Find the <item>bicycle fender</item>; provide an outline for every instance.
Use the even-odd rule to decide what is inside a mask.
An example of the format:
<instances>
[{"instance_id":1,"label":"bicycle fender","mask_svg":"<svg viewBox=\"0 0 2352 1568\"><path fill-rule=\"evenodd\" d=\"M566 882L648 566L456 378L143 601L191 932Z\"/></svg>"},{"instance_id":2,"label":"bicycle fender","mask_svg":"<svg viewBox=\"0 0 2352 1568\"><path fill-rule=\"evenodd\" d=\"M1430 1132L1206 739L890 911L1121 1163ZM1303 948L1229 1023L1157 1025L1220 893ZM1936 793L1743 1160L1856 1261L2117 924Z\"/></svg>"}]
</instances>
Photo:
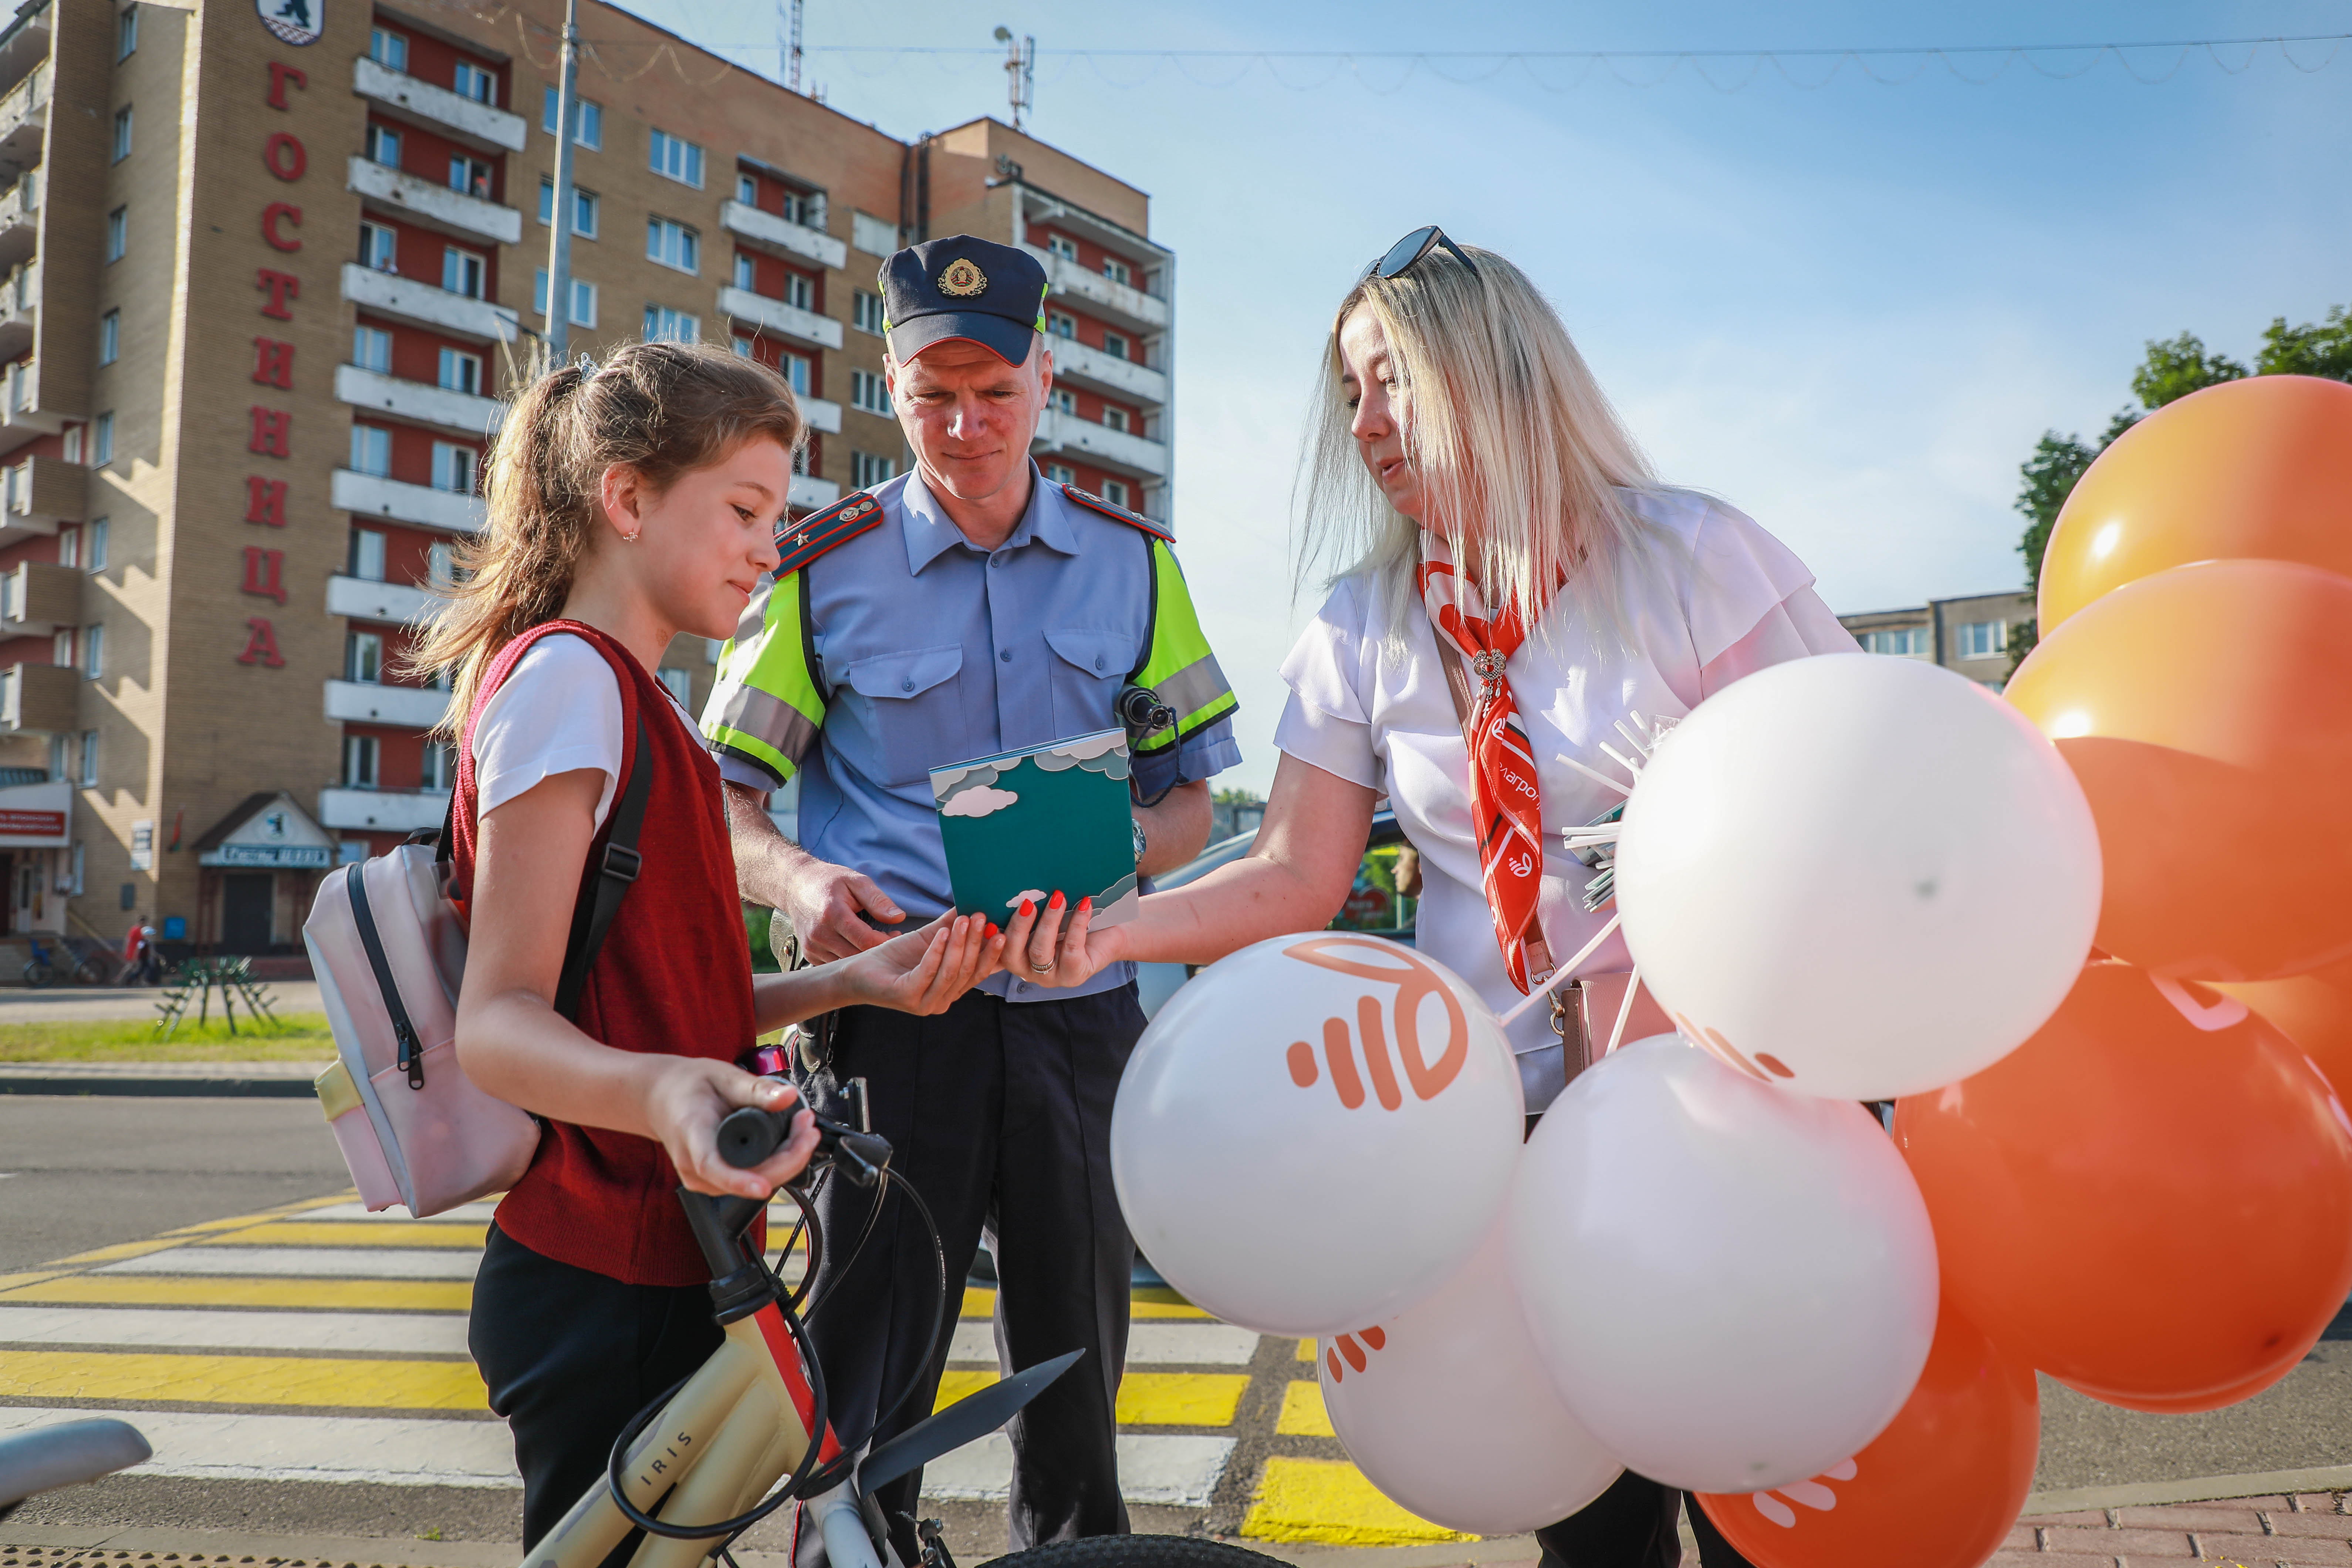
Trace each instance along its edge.
<instances>
[{"instance_id":1,"label":"bicycle fender","mask_svg":"<svg viewBox=\"0 0 2352 1568\"><path fill-rule=\"evenodd\" d=\"M1085 1354L1078 1349L1040 1363L973 1394L940 1411L873 1451L859 1468L857 1482L860 1492L868 1493L961 1447L1000 1428Z\"/></svg>"}]
</instances>

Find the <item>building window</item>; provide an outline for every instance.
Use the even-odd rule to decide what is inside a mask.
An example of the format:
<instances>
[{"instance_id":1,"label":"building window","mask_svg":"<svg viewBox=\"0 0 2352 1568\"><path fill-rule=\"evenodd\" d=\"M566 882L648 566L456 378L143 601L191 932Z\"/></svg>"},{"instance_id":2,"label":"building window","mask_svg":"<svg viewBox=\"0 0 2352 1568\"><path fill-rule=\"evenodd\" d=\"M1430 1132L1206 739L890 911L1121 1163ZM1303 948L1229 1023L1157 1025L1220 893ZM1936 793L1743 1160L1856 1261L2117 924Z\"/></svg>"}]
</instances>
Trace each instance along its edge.
<instances>
[{"instance_id":1,"label":"building window","mask_svg":"<svg viewBox=\"0 0 2352 1568\"><path fill-rule=\"evenodd\" d=\"M1129 505L1129 488L1124 481L1106 479L1101 485L1102 498L1113 505L1124 508Z\"/></svg>"},{"instance_id":2,"label":"building window","mask_svg":"<svg viewBox=\"0 0 2352 1568\"><path fill-rule=\"evenodd\" d=\"M649 132L649 164L652 171L697 188L703 185L703 149L698 145L655 129Z\"/></svg>"},{"instance_id":3,"label":"building window","mask_svg":"<svg viewBox=\"0 0 2352 1568\"><path fill-rule=\"evenodd\" d=\"M486 284L486 260L478 254L452 246L445 247L442 287L445 290L475 299L483 299Z\"/></svg>"},{"instance_id":4,"label":"building window","mask_svg":"<svg viewBox=\"0 0 2352 1568\"><path fill-rule=\"evenodd\" d=\"M91 427L91 466L102 467L112 462L114 455L114 416L111 411L97 415Z\"/></svg>"},{"instance_id":5,"label":"building window","mask_svg":"<svg viewBox=\"0 0 2352 1568\"><path fill-rule=\"evenodd\" d=\"M452 747L442 743L427 743L423 749L420 772L420 787L428 790L445 790L453 787L455 770Z\"/></svg>"},{"instance_id":6,"label":"building window","mask_svg":"<svg viewBox=\"0 0 2352 1568\"><path fill-rule=\"evenodd\" d=\"M787 352L781 354L778 368L799 396L810 396L813 379L813 361L806 355Z\"/></svg>"},{"instance_id":7,"label":"building window","mask_svg":"<svg viewBox=\"0 0 2352 1568\"><path fill-rule=\"evenodd\" d=\"M596 102L581 99L574 99L573 144L591 150L601 150L601 106ZM543 89L542 131L551 135L555 132L559 104L559 89L551 85Z\"/></svg>"},{"instance_id":8,"label":"building window","mask_svg":"<svg viewBox=\"0 0 2352 1568\"><path fill-rule=\"evenodd\" d=\"M756 177L748 174L739 174L737 187L737 200L743 205L757 207L758 183Z\"/></svg>"},{"instance_id":9,"label":"building window","mask_svg":"<svg viewBox=\"0 0 2352 1568\"><path fill-rule=\"evenodd\" d=\"M1118 258L1107 257L1104 265L1104 275L1113 282L1122 285L1131 285L1131 275L1129 264Z\"/></svg>"},{"instance_id":10,"label":"building window","mask_svg":"<svg viewBox=\"0 0 2352 1568\"><path fill-rule=\"evenodd\" d=\"M433 483L435 488L446 491L469 495L474 492L478 455L473 447L437 441L433 445Z\"/></svg>"},{"instance_id":11,"label":"building window","mask_svg":"<svg viewBox=\"0 0 2352 1568\"><path fill-rule=\"evenodd\" d=\"M84 427L77 425L67 429L61 437L62 458L66 463L79 464L83 461Z\"/></svg>"},{"instance_id":12,"label":"building window","mask_svg":"<svg viewBox=\"0 0 2352 1568\"><path fill-rule=\"evenodd\" d=\"M121 259L127 250L127 206L115 208L107 216L104 257L108 264Z\"/></svg>"},{"instance_id":13,"label":"building window","mask_svg":"<svg viewBox=\"0 0 2352 1568\"><path fill-rule=\"evenodd\" d=\"M1129 359L1129 342L1123 334L1107 331L1104 335L1103 352L1114 358L1124 360Z\"/></svg>"},{"instance_id":14,"label":"building window","mask_svg":"<svg viewBox=\"0 0 2352 1568\"><path fill-rule=\"evenodd\" d=\"M1060 234L1048 233L1045 247L1051 255L1074 262L1078 259L1076 242Z\"/></svg>"},{"instance_id":15,"label":"building window","mask_svg":"<svg viewBox=\"0 0 2352 1568\"><path fill-rule=\"evenodd\" d=\"M131 152L133 115L132 108L126 106L116 112L113 118L110 148L111 162L119 163L127 158Z\"/></svg>"},{"instance_id":16,"label":"building window","mask_svg":"<svg viewBox=\"0 0 2352 1568\"><path fill-rule=\"evenodd\" d=\"M657 679L682 707L689 706L691 700L691 672L685 668L666 667L657 670Z\"/></svg>"},{"instance_id":17,"label":"building window","mask_svg":"<svg viewBox=\"0 0 2352 1568\"><path fill-rule=\"evenodd\" d=\"M380 746L378 739L373 736L346 735L343 742L343 785L351 788L372 789L376 787L379 774Z\"/></svg>"},{"instance_id":18,"label":"building window","mask_svg":"<svg viewBox=\"0 0 2352 1568\"><path fill-rule=\"evenodd\" d=\"M859 289L854 292L852 325L858 330L879 335L885 331L886 309L884 300L878 295Z\"/></svg>"},{"instance_id":19,"label":"building window","mask_svg":"<svg viewBox=\"0 0 2352 1568\"><path fill-rule=\"evenodd\" d=\"M1050 481L1062 484L1073 484L1076 480L1074 468L1066 464L1048 461L1045 466L1045 476Z\"/></svg>"},{"instance_id":20,"label":"building window","mask_svg":"<svg viewBox=\"0 0 2352 1568\"><path fill-rule=\"evenodd\" d=\"M103 571L108 565L109 552L110 520L105 516L90 521L84 531L86 541L86 569L92 574Z\"/></svg>"},{"instance_id":21,"label":"building window","mask_svg":"<svg viewBox=\"0 0 2352 1568\"><path fill-rule=\"evenodd\" d=\"M60 565L72 567L79 564L80 531L78 525L68 523L59 525L58 531L57 562Z\"/></svg>"},{"instance_id":22,"label":"building window","mask_svg":"<svg viewBox=\"0 0 2352 1568\"><path fill-rule=\"evenodd\" d=\"M368 52L370 58L389 69L404 73L407 71L408 41L404 35L379 27L372 28Z\"/></svg>"},{"instance_id":23,"label":"building window","mask_svg":"<svg viewBox=\"0 0 2352 1568\"><path fill-rule=\"evenodd\" d=\"M359 262L372 269L397 275L397 233L391 226L362 221L360 230Z\"/></svg>"},{"instance_id":24,"label":"building window","mask_svg":"<svg viewBox=\"0 0 2352 1568\"><path fill-rule=\"evenodd\" d=\"M699 321L698 316L650 304L646 308L643 336L649 341L664 340L683 342L698 342L699 337Z\"/></svg>"},{"instance_id":25,"label":"building window","mask_svg":"<svg viewBox=\"0 0 2352 1568\"><path fill-rule=\"evenodd\" d=\"M646 258L658 263L691 274L698 272L698 235L697 231L676 221L648 216Z\"/></svg>"},{"instance_id":26,"label":"building window","mask_svg":"<svg viewBox=\"0 0 2352 1568\"><path fill-rule=\"evenodd\" d=\"M1990 658L2005 653L2007 641L2007 623L2000 621L1965 623L1958 628L1958 658Z\"/></svg>"},{"instance_id":27,"label":"building window","mask_svg":"<svg viewBox=\"0 0 2352 1568\"><path fill-rule=\"evenodd\" d=\"M347 634L345 679L359 683L376 684L382 681L383 637L378 633L352 631Z\"/></svg>"},{"instance_id":28,"label":"building window","mask_svg":"<svg viewBox=\"0 0 2352 1568\"><path fill-rule=\"evenodd\" d=\"M851 403L854 407L876 414L887 415L892 412L886 378L878 373L853 371L851 374Z\"/></svg>"},{"instance_id":29,"label":"building window","mask_svg":"<svg viewBox=\"0 0 2352 1568\"><path fill-rule=\"evenodd\" d=\"M495 107L497 103L497 83L495 75L480 67L460 59L454 67L453 89L458 96Z\"/></svg>"},{"instance_id":30,"label":"building window","mask_svg":"<svg viewBox=\"0 0 2352 1568\"><path fill-rule=\"evenodd\" d=\"M736 288L748 291L756 291L756 264L754 258L748 253L737 251L733 259L733 283Z\"/></svg>"},{"instance_id":31,"label":"building window","mask_svg":"<svg viewBox=\"0 0 2352 1568\"><path fill-rule=\"evenodd\" d=\"M482 359L476 354L442 347L438 356L438 384L441 388L473 395L482 395Z\"/></svg>"},{"instance_id":32,"label":"building window","mask_svg":"<svg viewBox=\"0 0 2352 1568\"><path fill-rule=\"evenodd\" d=\"M427 553L428 568L427 586L437 587L451 585L456 582L454 564L454 552L450 543L445 541L436 541L429 545Z\"/></svg>"},{"instance_id":33,"label":"building window","mask_svg":"<svg viewBox=\"0 0 2352 1568\"><path fill-rule=\"evenodd\" d=\"M101 366L114 363L120 356L120 308L107 311L101 316L99 352L99 363Z\"/></svg>"},{"instance_id":34,"label":"building window","mask_svg":"<svg viewBox=\"0 0 2352 1568\"><path fill-rule=\"evenodd\" d=\"M785 274L782 299L785 303L803 310L813 310L814 287L810 279L803 274L788 270Z\"/></svg>"},{"instance_id":35,"label":"building window","mask_svg":"<svg viewBox=\"0 0 2352 1568\"><path fill-rule=\"evenodd\" d=\"M1048 331L1067 340L1076 340L1076 320L1067 313L1055 311L1048 314Z\"/></svg>"},{"instance_id":36,"label":"building window","mask_svg":"<svg viewBox=\"0 0 2352 1568\"><path fill-rule=\"evenodd\" d=\"M1926 627L1904 627L1865 631L1859 638L1864 652L1903 657L1927 657L1928 653L1928 633Z\"/></svg>"},{"instance_id":37,"label":"building window","mask_svg":"<svg viewBox=\"0 0 2352 1568\"><path fill-rule=\"evenodd\" d=\"M852 450L852 480L854 488L864 489L879 484L892 478L896 471L896 459L887 457Z\"/></svg>"},{"instance_id":38,"label":"building window","mask_svg":"<svg viewBox=\"0 0 2352 1568\"><path fill-rule=\"evenodd\" d=\"M389 374L391 370L392 336L388 331L362 324L355 327L352 362L357 368L383 374Z\"/></svg>"},{"instance_id":39,"label":"building window","mask_svg":"<svg viewBox=\"0 0 2352 1568\"><path fill-rule=\"evenodd\" d=\"M75 655L77 632L71 627L60 627L53 633L52 647L52 664L61 668L72 668L76 662Z\"/></svg>"},{"instance_id":40,"label":"building window","mask_svg":"<svg viewBox=\"0 0 2352 1568\"><path fill-rule=\"evenodd\" d=\"M84 628L81 639L82 669L85 679L99 679L103 672L103 625L92 625Z\"/></svg>"},{"instance_id":41,"label":"building window","mask_svg":"<svg viewBox=\"0 0 2352 1568\"><path fill-rule=\"evenodd\" d=\"M78 782L81 788L96 788L98 784L98 763L99 732L95 730L83 731L80 736L79 777Z\"/></svg>"},{"instance_id":42,"label":"building window","mask_svg":"<svg viewBox=\"0 0 2352 1568\"><path fill-rule=\"evenodd\" d=\"M1103 411L1103 423L1107 428L1120 432L1129 431L1129 415L1126 409L1107 405Z\"/></svg>"},{"instance_id":43,"label":"building window","mask_svg":"<svg viewBox=\"0 0 2352 1568\"><path fill-rule=\"evenodd\" d=\"M365 156L372 162L395 169L401 166L402 136L398 131L387 126L372 122L367 127L364 139Z\"/></svg>"},{"instance_id":44,"label":"building window","mask_svg":"<svg viewBox=\"0 0 2352 1568\"><path fill-rule=\"evenodd\" d=\"M1056 388L1052 392L1050 399L1051 405L1060 414L1076 416L1076 404L1074 393L1067 389Z\"/></svg>"},{"instance_id":45,"label":"building window","mask_svg":"<svg viewBox=\"0 0 2352 1568\"><path fill-rule=\"evenodd\" d=\"M390 431L381 427L355 424L351 430L350 467L354 472L377 477L388 477L390 469Z\"/></svg>"},{"instance_id":46,"label":"building window","mask_svg":"<svg viewBox=\"0 0 2352 1568\"><path fill-rule=\"evenodd\" d=\"M449 160L447 184L452 190L486 201L492 199L492 167L487 161L467 155L452 153Z\"/></svg>"},{"instance_id":47,"label":"building window","mask_svg":"<svg viewBox=\"0 0 2352 1568\"><path fill-rule=\"evenodd\" d=\"M594 194L575 186L572 231L575 236L593 239L599 236L599 197ZM554 199L553 180L543 178L541 183L538 221L543 225L551 223Z\"/></svg>"},{"instance_id":48,"label":"building window","mask_svg":"<svg viewBox=\"0 0 2352 1568\"><path fill-rule=\"evenodd\" d=\"M575 278L571 281L572 303L569 320L574 325L593 328L597 325L596 286ZM548 272L544 268L534 272L533 312L543 316L547 310Z\"/></svg>"},{"instance_id":49,"label":"building window","mask_svg":"<svg viewBox=\"0 0 2352 1568\"><path fill-rule=\"evenodd\" d=\"M127 58L136 51L138 37L138 10L135 5L122 10L118 18L118 60Z\"/></svg>"}]
</instances>

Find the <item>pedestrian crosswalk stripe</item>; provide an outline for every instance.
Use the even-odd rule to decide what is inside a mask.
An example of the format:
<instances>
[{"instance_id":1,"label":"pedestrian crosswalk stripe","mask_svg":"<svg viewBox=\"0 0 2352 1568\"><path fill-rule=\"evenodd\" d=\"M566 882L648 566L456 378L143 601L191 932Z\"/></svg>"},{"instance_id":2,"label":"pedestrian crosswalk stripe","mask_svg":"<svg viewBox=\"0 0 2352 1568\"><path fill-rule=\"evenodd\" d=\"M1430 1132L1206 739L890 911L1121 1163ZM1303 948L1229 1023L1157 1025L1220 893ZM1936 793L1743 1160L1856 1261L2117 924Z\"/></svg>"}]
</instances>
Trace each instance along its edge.
<instances>
[{"instance_id":1,"label":"pedestrian crosswalk stripe","mask_svg":"<svg viewBox=\"0 0 2352 1568\"><path fill-rule=\"evenodd\" d=\"M361 1417L120 1408L110 1412L136 1426L153 1449L153 1457L129 1474L213 1479L520 1489L510 1435L503 1421L373 1415ZM0 1434L90 1415L89 1408L0 1406Z\"/></svg>"},{"instance_id":2,"label":"pedestrian crosswalk stripe","mask_svg":"<svg viewBox=\"0 0 2352 1568\"><path fill-rule=\"evenodd\" d=\"M95 1345L308 1352L400 1352L467 1357L467 1321L454 1316L369 1312L284 1312L144 1309L99 1310L0 1304L0 1344Z\"/></svg>"},{"instance_id":3,"label":"pedestrian crosswalk stripe","mask_svg":"<svg viewBox=\"0 0 2352 1568\"><path fill-rule=\"evenodd\" d=\"M497 1201L480 1201L464 1204L420 1220L413 1218L404 1207L370 1212L362 1203L329 1201L325 1205L302 1210L298 1217L307 1220L392 1224L488 1223L494 1215Z\"/></svg>"},{"instance_id":4,"label":"pedestrian crosswalk stripe","mask_svg":"<svg viewBox=\"0 0 2352 1568\"><path fill-rule=\"evenodd\" d=\"M478 1251L485 1245L487 1226L479 1224L454 1224L428 1221L355 1226L349 1222L279 1221L224 1233L200 1243L210 1247L228 1245L260 1246L470 1248Z\"/></svg>"},{"instance_id":5,"label":"pedestrian crosswalk stripe","mask_svg":"<svg viewBox=\"0 0 2352 1568\"><path fill-rule=\"evenodd\" d=\"M470 1310L471 1282L402 1280L235 1279L78 1275L62 1277L32 1276L45 1281L0 1292L0 1303L60 1303L105 1306L251 1307L293 1309L370 1309L390 1312L465 1313Z\"/></svg>"},{"instance_id":6,"label":"pedestrian crosswalk stripe","mask_svg":"<svg viewBox=\"0 0 2352 1568\"><path fill-rule=\"evenodd\" d=\"M1213 1321L1208 1312L1175 1298L1172 1291L1138 1290L1130 1299L1129 1313L1132 1320L1178 1320ZM966 1287L961 1315L965 1318L986 1318L993 1315L996 1291L992 1288Z\"/></svg>"},{"instance_id":7,"label":"pedestrian crosswalk stripe","mask_svg":"<svg viewBox=\"0 0 2352 1568\"><path fill-rule=\"evenodd\" d=\"M1130 1329L1127 1357L1129 1365L1171 1365L1247 1366L1254 1357L1259 1338L1255 1332L1221 1323L1138 1323ZM996 1363L998 1356L992 1322L968 1321L956 1325L948 1359L952 1363Z\"/></svg>"},{"instance_id":8,"label":"pedestrian crosswalk stripe","mask_svg":"<svg viewBox=\"0 0 2352 1568\"><path fill-rule=\"evenodd\" d=\"M479 1253L415 1249L296 1248L194 1246L175 1247L103 1265L106 1273L270 1275L354 1278L472 1279L479 1264Z\"/></svg>"},{"instance_id":9,"label":"pedestrian crosswalk stripe","mask_svg":"<svg viewBox=\"0 0 2352 1568\"><path fill-rule=\"evenodd\" d=\"M1333 1437L1337 1436L1329 1417L1320 1385L1318 1382L1294 1380L1286 1385L1276 1428L1277 1435L1318 1437Z\"/></svg>"},{"instance_id":10,"label":"pedestrian crosswalk stripe","mask_svg":"<svg viewBox=\"0 0 2352 1568\"><path fill-rule=\"evenodd\" d=\"M1119 1384L1114 1419L1120 1426L1230 1426L1250 1379L1245 1373L1182 1373L1127 1372ZM935 1412L999 1381L997 1371L951 1370L943 1374L934 1406Z\"/></svg>"},{"instance_id":11,"label":"pedestrian crosswalk stripe","mask_svg":"<svg viewBox=\"0 0 2352 1568\"><path fill-rule=\"evenodd\" d=\"M37 1351L13 1351L0 1358L0 1395L20 1398L413 1409L481 1410L488 1408L482 1381L471 1363L300 1357Z\"/></svg>"},{"instance_id":12,"label":"pedestrian crosswalk stripe","mask_svg":"<svg viewBox=\"0 0 2352 1568\"><path fill-rule=\"evenodd\" d=\"M1129 1502L1205 1510L1236 1447L1235 1439L1211 1436L1119 1434L1114 1441L1122 1497ZM920 1494L927 1500L1003 1502L1008 1498L1013 1467L1010 1438L997 1431L926 1465Z\"/></svg>"},{"instance_id":13,"label":"pedestrian crosswalk stripe","mask_svg":"<svg viewBox=\"0 0 2352 1568\"><path fill-rule=\"evenodd\" d=\"M1318 1341L1314 1339L1303 1339L1298 1342L1294 1360L1303 1363L1314 1363L1318 1358Z\"/></svg>"},{"instance_id":14,"label":"pedestrian crosswalk stripe","mask_svg":"<svg viewBox=\"0 0 2352 1568\"><path fill-rule=\"evenodd\" d=\"M1279 1456L1270 1458L1240 1531L1244 1537L1268 1542L1321 1542L1355 1547L1400 1546L1478 1539L1421 1519L1384 1497L1351 1463Z\"/></svg>"}]
</instances>

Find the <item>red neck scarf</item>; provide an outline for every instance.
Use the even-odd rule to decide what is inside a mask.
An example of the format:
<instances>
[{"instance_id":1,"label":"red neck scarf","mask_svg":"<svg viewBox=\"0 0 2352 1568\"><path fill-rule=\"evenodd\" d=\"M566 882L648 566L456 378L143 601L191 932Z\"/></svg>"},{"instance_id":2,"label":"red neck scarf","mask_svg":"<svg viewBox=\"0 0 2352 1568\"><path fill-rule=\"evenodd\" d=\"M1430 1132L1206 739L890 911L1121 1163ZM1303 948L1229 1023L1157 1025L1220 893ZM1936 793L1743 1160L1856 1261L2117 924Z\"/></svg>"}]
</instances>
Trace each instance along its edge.
<instances>
[{"instance_id":1,"label":"red neck scarf","mask_svg":"<svg viewBox=\"0 0 2352 1568\"><path fill-rule=\"evenodd\" d=\"M1505 675L1507 660L1523 643L1527 629L1516 607L1490 618L1476 587L1460 575L1445 541L1423 529L1417 584L1436 635L1453 644L1483 689L1474 690L1470 719L1464 728L1469 749L1471 802L1483 883L1498 943L1512 982L1522 993L1549 971L1552 961L1537 917L1543 861L1539 779L1511 685Z\"/></svg>"}]
</instances>

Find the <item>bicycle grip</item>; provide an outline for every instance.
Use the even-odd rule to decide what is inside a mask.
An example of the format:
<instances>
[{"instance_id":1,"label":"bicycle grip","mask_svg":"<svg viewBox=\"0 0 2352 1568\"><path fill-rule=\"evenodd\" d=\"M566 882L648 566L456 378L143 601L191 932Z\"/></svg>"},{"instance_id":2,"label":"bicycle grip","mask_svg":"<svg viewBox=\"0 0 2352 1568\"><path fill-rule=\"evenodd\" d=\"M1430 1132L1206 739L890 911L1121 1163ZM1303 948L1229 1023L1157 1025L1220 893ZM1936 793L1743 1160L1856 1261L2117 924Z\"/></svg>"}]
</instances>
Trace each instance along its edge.
<instances>
[{"instance_id":1,"label":"bicycle grip","mask_svg":"<svg viewBox=\"0 0 2352 1568\"><path fill-rule=\"evenodd\" d=\"M765 1162L789 1138L793 1119L807 1109L797 1102L782 1112L772 1112L754 1107L738 1108L722 1120L715 1138L721 1158L733 1168L751 1169Z\"/></svg>"}]
</instances>

